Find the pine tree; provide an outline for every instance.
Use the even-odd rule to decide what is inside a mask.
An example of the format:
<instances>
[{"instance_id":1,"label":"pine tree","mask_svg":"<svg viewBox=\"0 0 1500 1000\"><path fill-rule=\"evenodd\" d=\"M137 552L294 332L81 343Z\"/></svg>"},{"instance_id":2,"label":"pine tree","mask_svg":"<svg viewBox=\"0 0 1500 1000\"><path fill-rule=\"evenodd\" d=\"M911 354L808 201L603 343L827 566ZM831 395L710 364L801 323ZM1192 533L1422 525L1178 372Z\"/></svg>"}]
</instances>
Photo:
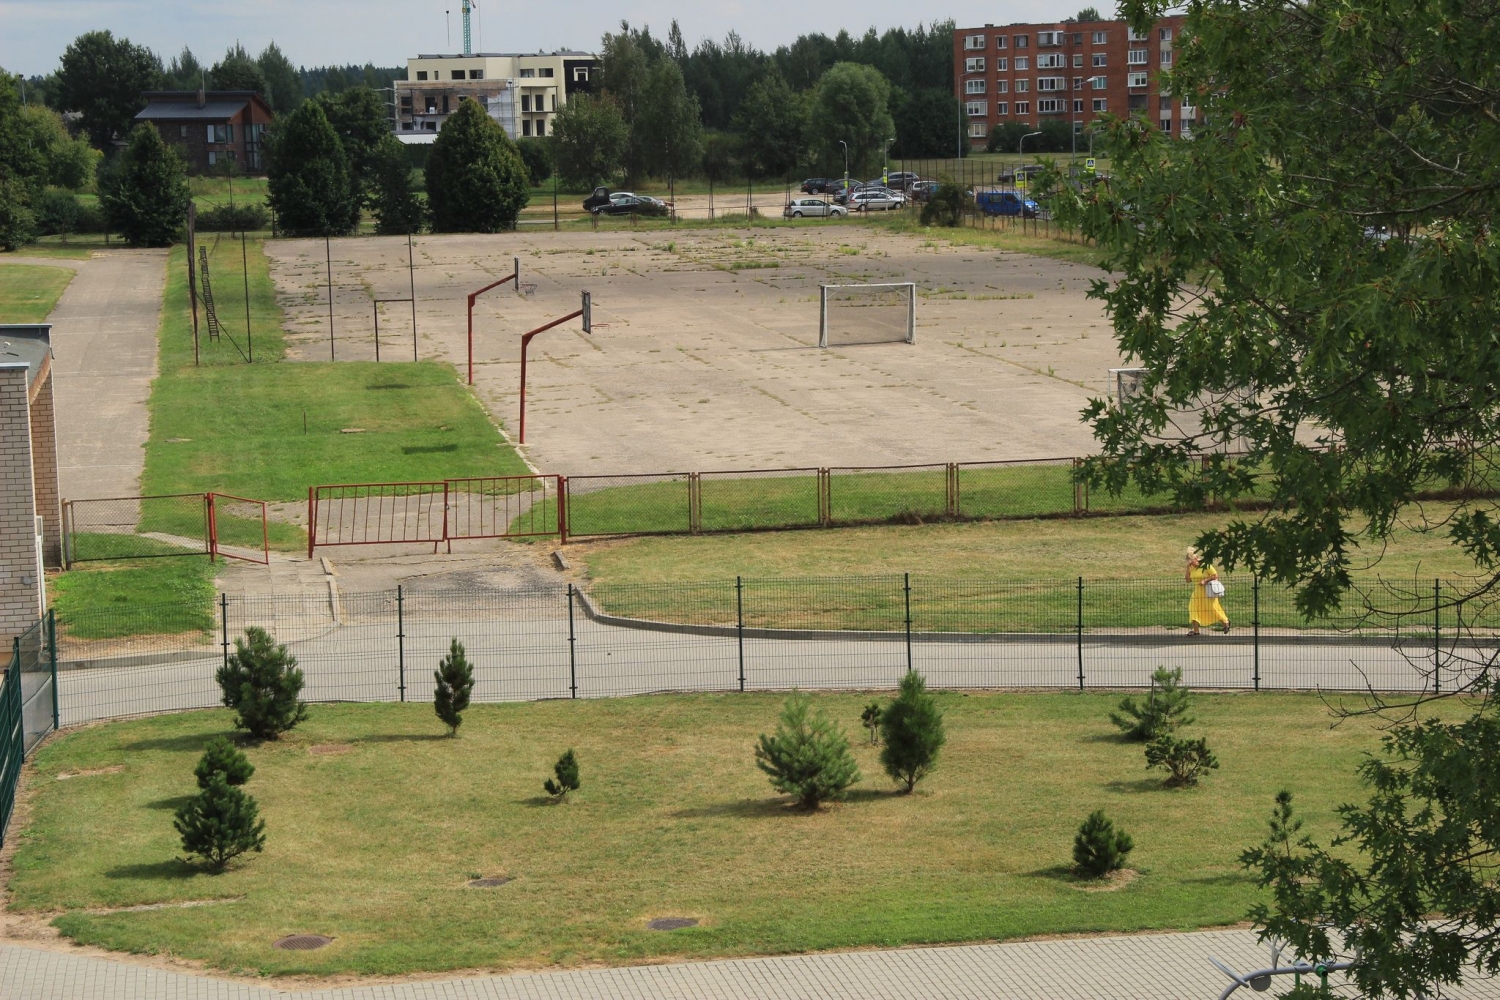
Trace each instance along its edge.
<instances>
[{"instance_id":1,"label":"pine tree","mask_svg":"<svg viewBox=\"0 0 1500 1000\"><path fill-rule=\"evenodd\" d=\"M562 801L570 791L576 791L581 787L579 766L573 749L569 748L559 759L554 766L555 779L544 780L544 790L558 801Z\"/></svg>"},{"instance_id":2,"label":"pine tree","mask_svg":"<svg viewBox=\"0 0 1500 1000\"><path fill-rule=\"evenodd\" d=\"M376 232L381 235L415 234L421 231L425 214L425 207L417 195L412 179L412 169L408 160L405 146L392 135L387 135L376 152L373 169L371 206L376 218Z\"/></svg>"},{"instance_id":3,"label":"pine tree","mask_svg":"<svg viewBox=\"0 0 1500 1000\"><path fill-rule=\"evenodd\" d=\"M232 786L244 785L254 773L255 769L246 756L227 737L216 737L207 744L204 754L194 771L200 789L208 787L214 775L222 775L227 783Z\"/></svg>"},{"instance_id":4,"label":"pine tree","mask_svg":"<svg viewBox=\"0 0 1500 1000\"><path fill-rule=\"evenodd\" d=\"M1128 695L1119 703L1119 712L1110 713L1110 719L1130 740L1144 742L1152 740L1179 727L1191 724L1195 720L1187 714L1190 694L1187 688L1181 685L1182 669L1178 668L1171 670L1160 666L1153 672L1151 690L1142 702Z\"/></svg>"},{"instance_id":5,"label":"pine tree","mask_svg":"<svg viewBox=\"0 0 1500 1000\"><path fill-rule=\"evenodd\" d=\"M246 629L244 638L235 639L235 651L216 674L224 705L236 711L234 725L261 739L273 739L307 718L307 705L298 698L304 683L303 672L295 666L297 661L263 629L253 626Z\"/></svg>"},{"instance_id":6,"label":"pine tree","mask_svg":"<svg viewBox=\"0 0 1500 1000\"><path fill-rule=\"evenodd\" d=\"M863 710L861 714L861 722L868 732L870 745L875 745L879 743L879 735L883 709L878 702L870 702Z\"/></svg>"},{"instance_id":7,"label":"pine tree","mask_svg":"<svg viewBox=\"0 0 1500 1000\"><path fill-rule=\"evenodd\" d=\"M181 837L184 850L191 855L202 856L212 871L222 872L230 860L248 851L262 852L265 841L265 824L259 817L255 800L240 789L229 784L222 773L212 775L209 784L176 811L174 825Z\"/></svg>"},{"instance_id":8,"label":"pine tree","mask_svg":"<svg viewBox=\"0 0 1500 1000\"><path fill-rule=\"evenodd\" d=\"M809 697L794 691L785 704L774 736L761 735L755 753L757 766L771 778L771 783L777 790L794 796L801 807L815 810L822 801L841 797L848 787L861 778L844 733L836 728L821 709L814 712Z\"/></svg>"},{"instance_id":9,"label":"pine tree","mask_svg":"<svg viewBox=\"0 0 1500 1000\"><path fill-rule=\"evenodd\" d=\"M904 784L907 793L936 766L939 750L947 742L942 714L934 696L926 690L924 677L911 669L902 679L898 695L881 713L880 725L883 748L879 759L891 779Z\"/></svg>"},{"instance_id":10,"label":"pine tree","mask_svg":"<svg viewBox=\"0 0 1500 1000\"><path fill-rule=\"evenodd\" d=\"M268 199L276 213L280 230L287 235L317 236L350 234L357 228L360 214L358 193L351 183L348 161L337 134L317 101L307 101L274 125L268 138Z\"/></svg>"},{"instance_id":11,"label":"pine tree","mask_svg":"<svg viewBox=\"0 0 1500 1000\"><path fill-rule=\"evenodd\" d=\"M426 184L433 232L497 232L513 230L520 210L528 203L530 191L527 169L513 141L508 138L502 127L471 99L464 98L440 131L429 154L426 169Z\"/></svg>"},{"instance_id":12,"label":"pine tree","mask_svg":"<svg viewBox=\"0 0 1500 1000\"><path fill-rule=\"evenodd\" d=\"M1097 879L1123 867L1126 857L1134 848L1133 839L1122 830L1117 830L1112 821L1106 818L1102 810L1095 810L1081 825L1075 837L1073 852L1075 872L1082 877Z\"/></svg>"},{"instance_id":13,"label":"pine tree","mask_svg":"<svg viewBox=\"0 0 1500 1000\"><path fill-rule=\"evenodd\" d=\"M1195 785L1206 770L1218 769L1219 765L1217 759L1207 746L1204 738L1190 740L1177 738L1169 732L1163 732L1145 747L1145 755L1148 769L1158 769L1168 771L1168 776L1163 783L1168 787L1175 787Z\"/></svg>"},{"instance_id":14,"label":"pine tree","mask_svg":"<svg viewBox=\"0 0 1500 1000\"><path fill-rule=\"evenodd\" d=\"M449 726L449 736L455 736L462 721L461 713L469 707L474 681L472 665L467 661L464 646L454 637L451 641L449 653L440 661L439 669L434 673L435 683L434 709L439 718Z\"/></svg>"},{"instance_id":15,"label":"pine tree","mask_svg":"<svg viewBox=\"0 0 1500 1000\"><path fill-rule=\"evenodd\" d=\"M132 131L128 144L116 163L103 175L99 198L111 229L120 233L131 246L169 246L178 239L185 227L187 208L190 197L184 165L176 149L166 144L152 123L144 121Z\"/></svg>"}]
</instances>

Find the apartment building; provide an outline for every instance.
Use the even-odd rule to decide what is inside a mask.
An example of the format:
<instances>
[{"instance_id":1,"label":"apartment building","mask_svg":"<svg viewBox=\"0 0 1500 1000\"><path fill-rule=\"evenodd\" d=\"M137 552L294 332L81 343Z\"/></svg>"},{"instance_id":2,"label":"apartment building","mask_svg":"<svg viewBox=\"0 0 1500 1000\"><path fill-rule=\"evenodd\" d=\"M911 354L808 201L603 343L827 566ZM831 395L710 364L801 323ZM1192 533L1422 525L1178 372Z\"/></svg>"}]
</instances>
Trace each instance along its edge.
<instances>
[{"instance_id":1,"label":"apartment building","mask_svg":"<svg viewBox=\"0 0 1500 1000\"><path fill-rule=\"evenodd\" d=\"M555 114L574 93L593 92L599 69L598 56L585 52L560 51L534 54L478 53L471 55L421 55L408 60L407 79L395 81L396 113L395 129L401 138L419 141L423 132L433 136L465 96L478 101L512 138L550 135Z\"/></svg>"},{"instance_id":2,"label":"apartment building","mask_svg":"<svg viewBox=\"0 0 1500 1000\"><path fill-rule=\"evenodd\" d=\"M953 35L955 94L967 109L970 145L982 149L992 128L1007 122L1019 122L1034 127L1047 120L1071 122L1081 129L1103 114L1145 116L1173 135L1189 136L1198 110L1162 88L1158 76L1171 67L1184 18L1170 15L1140 34L1123 21L1032 23L957 29Z\"/></svg>"}]
</instances>

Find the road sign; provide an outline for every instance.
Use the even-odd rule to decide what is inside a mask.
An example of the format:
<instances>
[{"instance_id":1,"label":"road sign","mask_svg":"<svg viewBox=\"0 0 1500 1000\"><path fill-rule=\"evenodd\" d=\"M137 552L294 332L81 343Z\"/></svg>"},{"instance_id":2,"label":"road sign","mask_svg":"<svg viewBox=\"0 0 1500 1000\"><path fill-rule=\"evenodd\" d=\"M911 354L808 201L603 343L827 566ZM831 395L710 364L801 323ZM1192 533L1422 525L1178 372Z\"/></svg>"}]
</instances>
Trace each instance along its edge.
<instances>
[{"instance_id":1,"label":"road sign","mask_svg":"<svg viewBox=\"0 0 1500 1000\"><path fill-rule=\"evenodd\" d=\"M1094 173L1096 169L1096 160L1093 158L1087 158L1085 162L1085 168L1087 172Z\"/></svg>"}]
</instances>

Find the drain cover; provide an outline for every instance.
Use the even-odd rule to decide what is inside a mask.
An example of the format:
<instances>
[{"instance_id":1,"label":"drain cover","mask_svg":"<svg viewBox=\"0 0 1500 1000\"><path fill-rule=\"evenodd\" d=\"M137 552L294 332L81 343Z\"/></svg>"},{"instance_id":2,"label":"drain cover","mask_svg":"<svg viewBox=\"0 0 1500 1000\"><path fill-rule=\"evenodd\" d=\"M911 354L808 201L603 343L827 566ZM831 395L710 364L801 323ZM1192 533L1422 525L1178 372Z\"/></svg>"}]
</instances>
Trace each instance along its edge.
<instances>
[{"instance_id":1,"label":"drain cover","mask_svg":"<svg viewBox=\"0 0 1500 1000\"><path fill-rule=\"evenodd\" d=\"M500 887L512 880L508 877L501 876L497 877L478 878L471 880L466 884L470 887L481 888Z\"/></svg>"},{"instance_id":2,"label":"drain cover","mask_svg":"<svg viewBox=\"0 0 1500 1000\"><path fill-rule=\"evenodd\" d=\"M316 950L324 947L331 943L333 939L327 936L312 934L287 936L275 942L273 947L282 950L305 951Z\"/></svg>"},{"instance_id":3,"label":"drain cover","mask_svg":"<svg viewBox=\"0 0 1500 1000\"><path fill-rule=\"evenodd\" d=\"M655 918L647 923L648 928L657 931L669 931L696 926L700 923L698 918L669 917Z\"/></svg>"}]
</instances>

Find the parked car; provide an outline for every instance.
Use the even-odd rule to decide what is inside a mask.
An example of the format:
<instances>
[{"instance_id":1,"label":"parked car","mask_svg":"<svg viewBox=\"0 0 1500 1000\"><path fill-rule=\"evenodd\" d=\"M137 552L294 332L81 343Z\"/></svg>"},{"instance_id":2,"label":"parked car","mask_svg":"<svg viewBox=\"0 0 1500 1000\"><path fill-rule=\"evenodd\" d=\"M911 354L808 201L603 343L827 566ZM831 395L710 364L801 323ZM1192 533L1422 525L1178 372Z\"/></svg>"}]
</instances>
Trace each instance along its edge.
<instances>
[{"instance_id":1,"label":"parked car","mask_svg":"<svg viewBox=\"0 0 1500 1000\"><path fill-rule=\"evenodd\" d=\"M610 203L611 193L607 187L600 186L595 188L591 195L586 198L583 203L584 210L593 213Z\"/></svg>"},{"instance_id":2,"label":"parked car","mask_svg":"<svg viewBox=\"0 0 1500 1000\"><path fill-rule=\"evenodd\" d=\"M836 181L826 178L811 178L804 180L801 186L801 191L808 194L828 193L830 186Z\"/></svg>"},{"instance_id":3,"label":"parked car","mask_svg":"<svg viewBox=\"0 0 1500 1000\"><path fill-rule=\"evenodd\" d=\"M912 184L907 193L914 202L924 202L929 201L939 185L936 181L919 181Z\"/></svg>"},{"instance_id":4,"label":"parked car","mask_svg":"<svg viewBox=\"0 0 1500 1000\"><path fill-rule=\"evenodd\" d=\"M979 210L987 215L1004 216L1019 216L1025 218L1038 218L1039 208L1036 202L1026 198L1016 190L978 190L974 195L974 199Z\"/></svg>"},{"instance_id":5,"label":"parked car","mask_svg":"<svg viewBox=\"0 0 1500 1000\"><path fill-rule=\"evenodd\" d=\"M873 180L871 184L878 184L889 189L903 192L909 190L912 185L921 182L921 177L913 172L889 172L883 182Z\"/></svg>"},{"instance_id":6,"label":"parked car","mask_svg":"<svg viewBox=\"0 0 1500 1000\"><path fill-rule=\"evenodd\" d=\"M840 217L847 216L849 210L836 204L831 204L825 200L808 198L810 199L794 199L784 208L783 216L787 218L816 217Z\"/></svg>"},{"instance_id":7,"label":"parked car","mask_svg":"<svg viewBox=\"0 0 1500 1000\"><path fill-rule=\"evenodd\" d=\"M628 192L616 192L611 194L608 203L593 210L594 214L610 215L610 216L635 214L656 216L668 214L668 207L664 201L648 196L641 196Z\"/></svg>"},{"instance_id":8,"label":"parked car","mask_svg":"<svg viewBox=\"0 0 1500 1000\"><path fill-rule=\"evenodd\" d=\"M867 187L852 194L849 204L851 209L859 211L890 210L899 208L904 205L904 200L898 193L882 188Z\"/></svg>"},{"instance_id":9,"label":"parked car","mask_svg":"<svg viewBox=\"0 0 1500 1000\"><path fill-rule=\"evenodd\" d=\"M851 180L846 183L843 179L831 180L825 193L832 196L837 203L845 204L850 193L862 189L864 185L860 181Z\"/></svg>"}]
</instances>

